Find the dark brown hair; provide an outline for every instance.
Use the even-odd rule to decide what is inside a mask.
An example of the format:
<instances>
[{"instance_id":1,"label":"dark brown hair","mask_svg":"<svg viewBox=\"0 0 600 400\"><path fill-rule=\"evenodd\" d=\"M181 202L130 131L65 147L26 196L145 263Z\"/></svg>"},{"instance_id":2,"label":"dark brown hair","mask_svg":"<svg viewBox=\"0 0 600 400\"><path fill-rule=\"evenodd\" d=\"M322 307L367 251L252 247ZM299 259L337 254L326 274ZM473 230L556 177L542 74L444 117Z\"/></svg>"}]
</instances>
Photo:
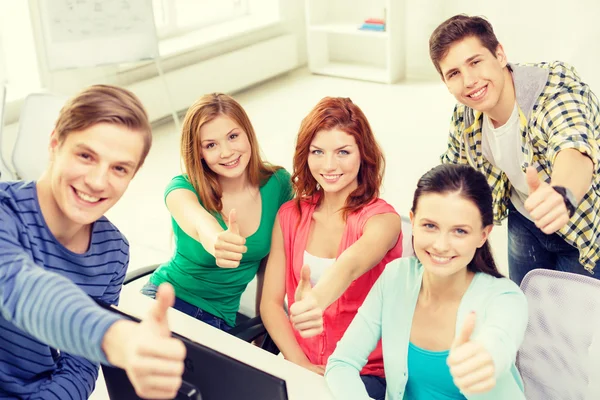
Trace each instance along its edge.
<instances>
[{"instance_id":1,"label":"dark brown hair","mask_svg":"<svg viewBox=\"0 0 600 400\"><path fill-rule=\"evenodd\" d=\"M468 37L476 37L480 40L481 44L489 50L494 55L499 44L492 27L490 23L482 17L476 16L471 17L464 14L459 14L448 19L438 26L434 31L430 37L429 44L429 50L431 59L438 73L443 77L440 67L440 62L448 53L451 46L455 43Z\"/></svg>"},{"instance_id":2,"label":"dark brown hair","mask_svg":"<svg viewBox=\"0 0 600 400\"><path fill-rule=\"evenodd\" d=\"M442 164L432 169L420 178L414 196L411 210L415 215L419 199L422 195L431 193L440 194L457 193L465 199L472 202L480 211L482 227L486 227L493 224L492 191L484 175L468 165ZM498 278L502 276L496 266L489 242L486 240L482 247L478 248L467 267L471 272L483 272Z\"/></svg>"}]
</instances>

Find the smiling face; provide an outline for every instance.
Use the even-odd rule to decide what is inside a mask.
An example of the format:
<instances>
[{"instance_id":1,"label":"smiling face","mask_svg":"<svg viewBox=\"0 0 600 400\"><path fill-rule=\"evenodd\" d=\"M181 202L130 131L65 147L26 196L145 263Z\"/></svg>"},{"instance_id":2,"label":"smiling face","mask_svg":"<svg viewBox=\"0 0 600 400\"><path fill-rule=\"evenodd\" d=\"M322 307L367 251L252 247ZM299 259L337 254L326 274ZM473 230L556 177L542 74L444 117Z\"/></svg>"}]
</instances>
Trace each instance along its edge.
<instances>
[{"instance_id":1,"label":"smiling face","mask_svg":"<svg viewBox=\"0 0 600 400\"><path fill-rule=\"evenodd\" d=\"M336 129L330 130L322 130L317 133L310 145L310 152L308 158L308 166L313 177L323 189L325 193L343 193L347 195L357 188L358 184L357 178L361 163L360 153L355 140L353 136L343 131Z\"/></svg>"},{"instance_id":2,"label":"smiling face","mask_svg":"<svg viewBox=\"0 0 600 400\"><path fill-rule=\"evenodd\" d=\"M251 155L251 146L246 133L243 129L230 118L224 115L219 115L211 121L204 124L200 129L201 151L202 158L208 167L215 173L221 177L231 179L239 178L245 174Z\"/></svg>"},{"instance_id":3,"label":"smiling face","mask_svg":"<svg viewBox=\"0 0 600 400\"><path fill-rule=\"evenodd\" d=\"M417 207L414 214L410 213L413 230L413 239L415 254L424 266L425 271L439 277L449 277L466 271L467 266L473 258L477 249L484 245L491 231L491 226L483 227L480 211L475 204L461 196L458 192L444 194L432 193L425 193L419 198Z\"/></svg>"},{"instance_id":4,"label":"smiling face","mask_svg":"<svg viewBox=\"0 0 600 400\"><path fill-rule=\"evenodd\" d=\"M476 110L486 113L493 113L496 108L501 107L506 102L514 103L514 99L508 99L505 92L506 78L505 69L507 65L507 60L502 46L499 44L494 55L482 43L477 37L471 36L458 41L451 45L446 56L440 60L439 64L443 79L448 89L458 102Z\"/></svg>"},{"instance_id":5,"label":"smiling face","mask_svg":"<svg viewBox=\"0 0 600 400\"><path fill-rule=\"evenodd\" d=\"M70 132L61 143L54 132L50 142L50 165L46 175L41 178L41 184L49 183L51 198L46 198L44 190L40 192L40 202L48 205L57 210L56 217L80 225L91 224L100 218L121 198L139 166L145 146L143 134L123 126L104 123L99 123L81 131Z\"/></svg>"}]
</instances>

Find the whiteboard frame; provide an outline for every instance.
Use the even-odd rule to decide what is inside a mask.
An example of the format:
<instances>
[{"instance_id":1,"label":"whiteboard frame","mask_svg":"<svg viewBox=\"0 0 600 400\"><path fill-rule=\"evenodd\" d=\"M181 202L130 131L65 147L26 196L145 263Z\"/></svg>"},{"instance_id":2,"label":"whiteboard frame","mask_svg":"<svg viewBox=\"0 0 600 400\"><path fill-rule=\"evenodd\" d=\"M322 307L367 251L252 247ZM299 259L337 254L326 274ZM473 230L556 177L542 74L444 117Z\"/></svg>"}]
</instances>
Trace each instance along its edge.
<instances>
[{"instance_id":1,"label":"whiteboard frame","mask_svg":"<svg viewBox=\"0 0 600 400\"><path fill-rule=\"evenodd\" d=\"M68 41L62 42L53 41L49 18L49 5L69 0L37 0L44 53L48 70L53 71L66 69L94 67L149 60L153 60L159 58L158 38L154 21L154 13L152 7L152 0L146 0L149 9L144 12L149 13L148 23L144 27L144 32L118 35L98 38L74 38Z\"/></svg>"}]
</instances>

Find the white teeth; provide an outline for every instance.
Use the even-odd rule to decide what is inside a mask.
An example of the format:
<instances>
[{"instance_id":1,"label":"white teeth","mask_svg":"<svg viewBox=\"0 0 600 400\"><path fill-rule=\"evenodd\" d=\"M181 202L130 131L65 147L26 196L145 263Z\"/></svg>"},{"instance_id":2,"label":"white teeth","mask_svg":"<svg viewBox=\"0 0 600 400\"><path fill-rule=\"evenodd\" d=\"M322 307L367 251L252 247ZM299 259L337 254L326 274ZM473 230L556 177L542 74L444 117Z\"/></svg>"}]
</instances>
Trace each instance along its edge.
<instances>
[{"instance_id":1,"label":"white teeth","mask_svg":"<svg viewBox=\"0 0 600 400\"><path fill-rule=\"evenodd\" d=\"M439 263L443 263L447 262L452 258L450 257L441 257L430 254L433 260Z\"/></svg>"},{"instance_id":2,"label":"white teeth","mask_svg":"<svg viewBox=\"0 0 600 400\"><path fill-rule=\"evenodd\" d=\"M469 97L474 98L478 97L482 95L485 89L485 87L482 88L478 91L470 95L469 96Z\"/></svg>"},{"instance_id":3,"label":"white teeth","mask_svg":"<svg viewBox=\"0 0 600 400\"><path fill-rule=\"evenodd\" d=\"M101 198L91 196L84 193L76 190L76 194L83 200L92 203L98 202L100 199Z\"/></svg>"},{"instance_id":4,"label":"white teeth","mask_svg":"<svg viewBox=\"0 0 600 400\"><path fill-rule=\"evenodd\" d=\"M236 164L239 160L239 158L231 162L224 164L222 165L228 166L232 166Z\"/></svg>"},{"instance_id":5,"label":"white teeth","mask_svg":"<svg viewBox=\"0 0 600 400\"><path fill-rule=\"evenodd\" d=\"M323 174L322 176L326 179L329 180L333 180L338 179L341 175L342 174L332 175L327 175Z\"/></svg>"}]
</instances>

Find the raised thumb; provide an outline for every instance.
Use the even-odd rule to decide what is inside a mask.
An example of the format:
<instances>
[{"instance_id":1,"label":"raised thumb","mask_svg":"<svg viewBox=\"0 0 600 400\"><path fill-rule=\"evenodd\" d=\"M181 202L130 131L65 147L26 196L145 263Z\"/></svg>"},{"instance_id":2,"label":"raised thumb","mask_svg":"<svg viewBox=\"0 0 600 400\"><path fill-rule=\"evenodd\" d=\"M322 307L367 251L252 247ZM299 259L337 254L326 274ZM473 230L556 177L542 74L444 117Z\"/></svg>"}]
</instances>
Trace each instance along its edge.
<instances>
[{"instance_id":1,"label":"raised thumb","mask_svg":"<svg viewBox=\"0 0 600 400\"><path fill-rule=\"evenodd\" d=\"M540 187L541 183L541 182L538 176L537 171L535 168L530 166L526 170L526 178L527 184L529 188L529 194L533 193L536 190Z\"/></svg>"},{"instance_id":2,"label":"raised thumb","mask_svg":"<svg viewBox=\"0 0 600 400\"><path fill-rule=\"evenodd\" d=\"M466 343L470 340L472 334L475 328L476 320L476 315L474 311L468 314L463 323L462 329L459 332L453 341L452 348L455 348L462 345Z\"/></svg>"},{"instance_id":3,"label":"raised thumb","mask_svg":"<svg viewBox=\"0 0 600 400\"><path fill-rule=\"evenodd\" d=\"M295 294L295 300L298 301L302 300L307 292L311 290L312 286L310 281L311 271L309 266L306 263L302 268L300 274L300 280L297 288Z\"/></svg>"},{"instance_id":4,"label":"raised thumb","mask_svg":"<svg viewBox=\"0 0 600 400\"><path fill-rule=\"evenodd\" d=\"M239 235L239 227L237 221L237 214L235 209L231 209L229 215L228 223L229 221L228 229L232 232L237 235Z\"/></svg>"},{"instance_id":5,"label":"raised thumb","mask_svg":"<svg viewBox=\"0 0 600 400\"><path fill-rule=\"evenodd\" d=\"M173 288L169 283L164 283L159 286L156 296L155 302L150 310L149 318L153 324L156 324L159 328L159 333L165 336L170 335L170 330L168 324L167 312L169 308L173 306L175 302L175 293Z\"/></svg>"}]
</instances>

